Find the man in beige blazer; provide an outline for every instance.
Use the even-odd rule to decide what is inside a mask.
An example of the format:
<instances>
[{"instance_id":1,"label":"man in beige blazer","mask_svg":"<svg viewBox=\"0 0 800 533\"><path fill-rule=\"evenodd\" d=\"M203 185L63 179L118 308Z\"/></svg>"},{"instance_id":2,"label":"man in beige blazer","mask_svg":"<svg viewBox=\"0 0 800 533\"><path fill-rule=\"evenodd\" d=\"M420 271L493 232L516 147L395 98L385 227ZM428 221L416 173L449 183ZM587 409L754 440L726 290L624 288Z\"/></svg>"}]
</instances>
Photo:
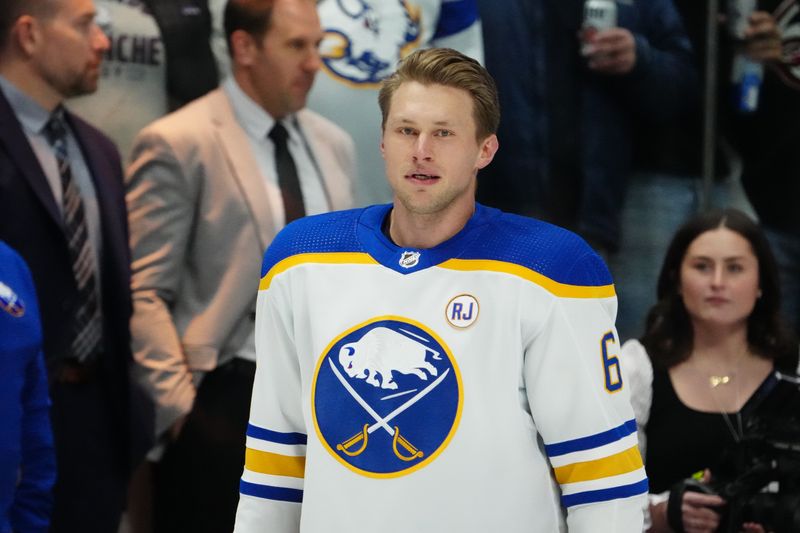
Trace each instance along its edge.
<instances>
[{"instance_id":1,"label":"man in beige blazer","mask_svg":"<svg viewBox=\"0 0 800 533\"><path fill-rule=\"evenodd\" d=\"M229 0L225 15L226 32L233 66L232 76L219 88L145 128L136 139L126 177L133 261L133 349L140 376L158 405L156 427L167 448L155 471L155 531L232 531L237 499L255 358L253 334L255 304L263 252L288 218L351 207L355 163L353 142L342 129L303 107L320 62L317 47L323 35L313 0ZM301 211L297 212L296 198L288 198L284 173L286 157L270 132L281 123L299 186Z\"/></svg>"}]
</instances>

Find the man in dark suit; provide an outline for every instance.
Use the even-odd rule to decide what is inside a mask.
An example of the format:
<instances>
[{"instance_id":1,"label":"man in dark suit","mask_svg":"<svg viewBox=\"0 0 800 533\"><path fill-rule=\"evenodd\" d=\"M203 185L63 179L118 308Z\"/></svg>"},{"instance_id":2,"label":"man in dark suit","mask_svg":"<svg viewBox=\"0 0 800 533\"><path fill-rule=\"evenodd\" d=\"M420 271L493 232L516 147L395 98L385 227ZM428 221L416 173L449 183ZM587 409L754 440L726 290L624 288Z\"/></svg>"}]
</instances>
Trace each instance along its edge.
<instances>
[{"instance_id":1,"label":"man in dark suit","mask_svg":"<svg viewBox=\"0 0 800 533\"><path fill-rule=\"evenodd\" d=\"M6 0L0 18L0 238L18 250L29 265L38 291L52 404L51 414L58 466L52 531L115 532L125 500L125 489L132 461L147 446L145 426L142 407L129 387L128 365L131 358L128 323L131 311L128 239L120 160L114 145L101 133L60 106L64 98L95 91L102 54L108 47L108 40L94 22L95 9L92 0Z\"/></svg>"}]
</instances>

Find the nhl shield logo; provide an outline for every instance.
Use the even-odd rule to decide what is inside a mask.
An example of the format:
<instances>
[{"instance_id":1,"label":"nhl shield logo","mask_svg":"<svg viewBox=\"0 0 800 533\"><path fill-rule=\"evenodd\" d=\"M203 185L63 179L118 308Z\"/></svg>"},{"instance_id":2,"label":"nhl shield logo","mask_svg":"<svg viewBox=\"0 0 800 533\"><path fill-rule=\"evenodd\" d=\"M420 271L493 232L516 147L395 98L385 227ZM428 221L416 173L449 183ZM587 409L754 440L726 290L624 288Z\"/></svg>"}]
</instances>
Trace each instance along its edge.
<instances>
[{"instance_id":1,"label":"nhl shield logo","mask_svg":"<svg viewBox=\"0 0 800 533\"><path fill-rule=\"evenodd\" d=\"M0 308L16 318L22 317L25 313L25 307L23 302L13 290L2 282L0 282Z\"/></svg>"},{"instance_id":2,"label":"nhl shield logo","mask_svg":"<svg viewBox=\"0 0 800 533\"><path fill-rule=\"evenodd\" d=\"M417 251L404 251L401 255L399 262L400 266L407 269L412 268L418 265L421 253Z\"/></svg>"},{"instance_id":3,"label":"nhl shield logo","mask_svg":"<svg viewBox=\"0 0 800 533\"><path fill-rule=\"evenodd\" d=\"M348 330L336 338L328 347L319 360L312 390L312 412L317 433L328 452L349 469L368 477L394 477L407 474L427 465L443 451L456 431L460 417L463 396L460 373L448 348L435 333L417 322L401 317L379 317Z\"/></svg>"}]
</instances>

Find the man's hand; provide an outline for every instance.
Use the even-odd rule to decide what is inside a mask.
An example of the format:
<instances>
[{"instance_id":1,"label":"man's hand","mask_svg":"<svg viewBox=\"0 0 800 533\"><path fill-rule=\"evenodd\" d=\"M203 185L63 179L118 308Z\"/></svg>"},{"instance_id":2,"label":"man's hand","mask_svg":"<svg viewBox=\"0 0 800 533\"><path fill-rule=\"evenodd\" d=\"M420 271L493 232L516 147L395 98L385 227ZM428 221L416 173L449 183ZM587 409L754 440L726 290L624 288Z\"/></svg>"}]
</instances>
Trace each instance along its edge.
<instances>
[{"instance_id":1,"label":"man's hand","mask_svg":"<svg viewBox=\"0 0 800 533\"><path fill-rule=\"evenodd\" d=\"M781 33L775 22L774 18L768 13L763 11L756 11L751 14L749 18L749 25L745 32L745 53L751 60L762 62L779 61L782 57L782 38Z\"/></svg>"},{"instance_id":2,"label":"man's hand","mask_svg":"<svg viewBox=\"0 0 800 533\"><path fill-rule=\"evenodd\" d=\"M636 64L636 49L634 37L629 30L622 28L610 28L610 29L593 32L586 32L582 34L583 45L581 50L583 55L588 58L588 65L591 70L600 73L617 75L629 73Z\"/></svg>"}]
</instances>

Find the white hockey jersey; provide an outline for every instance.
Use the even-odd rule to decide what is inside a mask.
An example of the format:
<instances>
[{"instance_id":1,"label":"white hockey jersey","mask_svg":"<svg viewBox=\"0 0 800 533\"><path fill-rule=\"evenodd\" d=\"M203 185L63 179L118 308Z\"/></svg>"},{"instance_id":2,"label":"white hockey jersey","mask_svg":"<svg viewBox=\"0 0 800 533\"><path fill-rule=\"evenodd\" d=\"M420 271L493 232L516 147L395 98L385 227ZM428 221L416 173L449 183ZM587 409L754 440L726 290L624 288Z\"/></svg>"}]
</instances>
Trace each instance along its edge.
<instances>
[{"instance_id":1,"label":"white hockey jersey","mask_svg":"<svg viewBox=\"0 0 800 533\"><path fill-rule=\"evenodd\" d=\"M619 365L617 339L613 324L616 301L609 274L601 260L577 236L554 226L480 206L462 231L436 248L422 250L397 247L380 230L391 205L313 216L291 224L277 237L265 256L257 307L256 332L257 366L235 532L457 532L550 533L568 528L577 532L641 532L647 481L637 446L636 427Z\"/></svg>"}]
</instances>

